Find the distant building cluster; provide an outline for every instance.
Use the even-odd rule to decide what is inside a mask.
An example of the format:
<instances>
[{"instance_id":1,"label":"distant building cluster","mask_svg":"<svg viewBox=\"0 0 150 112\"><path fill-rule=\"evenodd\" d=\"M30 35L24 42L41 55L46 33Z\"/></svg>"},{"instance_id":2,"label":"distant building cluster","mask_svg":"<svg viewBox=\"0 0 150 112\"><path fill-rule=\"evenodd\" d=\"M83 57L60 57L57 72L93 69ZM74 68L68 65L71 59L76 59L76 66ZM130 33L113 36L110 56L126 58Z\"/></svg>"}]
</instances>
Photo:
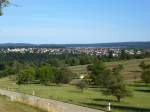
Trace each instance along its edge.
<instances>
[{"instance_id":1,"label":"distant building cluster","mask_svg":"<svg viewBox=\"0 0 150 112\"><path fill-rule=\"evenodd\" d=\"M103 56L109 56L111 52L111 55L114 57L118 57L122 50L123 49L117 48L6 48L4 49L0 49L0 52L7 53L43 53L54 54L58 55L66 53L79 54L84 54L82 53L90 55ZM144 53L146 52L150 52L150 49L144 49L146 50L141 49L137 50L138 49L124 49L124 52L130 55L139 54L139 55Z\"/></svg>"}]
</instances>

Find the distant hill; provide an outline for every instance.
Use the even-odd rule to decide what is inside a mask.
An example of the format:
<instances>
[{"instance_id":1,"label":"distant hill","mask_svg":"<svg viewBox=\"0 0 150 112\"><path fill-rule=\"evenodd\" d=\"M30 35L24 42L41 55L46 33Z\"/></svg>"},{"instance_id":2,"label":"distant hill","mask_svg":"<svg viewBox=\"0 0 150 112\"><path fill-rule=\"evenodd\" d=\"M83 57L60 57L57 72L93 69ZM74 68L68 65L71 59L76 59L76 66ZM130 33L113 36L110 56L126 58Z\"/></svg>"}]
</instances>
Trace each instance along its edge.
<instances>
[{"instance_id":1,"label":"distant hill","mask_svg":"<svg viewBox=\"0 0 150 112\"><path fill-rule=\"evenodd\" d=\"M150 47L150 42L119 42L115 43L103 43L87 44L34 44L18 43L10 43L0 44L0 48L139 48L143 49L141 48L149 49Z\"/></svg>"},{"instance_id":2,"label":"distant hill","mask_svg":"<svg viewBox=\"0 0 150 112\"><path fill-rule=\"evenodd\" d=\"M5 44L0 44L0 48L64 48L64 44L63 46L60 44L35 44L21 43L3 43Z\"/></svg>"}]
</instances>

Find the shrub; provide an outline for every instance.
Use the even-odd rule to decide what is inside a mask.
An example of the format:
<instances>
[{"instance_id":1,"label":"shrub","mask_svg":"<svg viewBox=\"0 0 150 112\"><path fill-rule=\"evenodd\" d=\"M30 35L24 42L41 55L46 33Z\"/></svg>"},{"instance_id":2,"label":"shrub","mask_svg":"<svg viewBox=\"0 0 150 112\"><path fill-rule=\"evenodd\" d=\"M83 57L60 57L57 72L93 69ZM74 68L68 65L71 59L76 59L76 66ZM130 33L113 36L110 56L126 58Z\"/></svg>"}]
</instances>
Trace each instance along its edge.
<instances>
[{"instance_id":1,"label":"shrub","mask_svg":"<svg viewBox=\"0 0 150 112\"><path fill-rule=\"evenodd\" d=\"M75 76L71 71L66 68L62 68L60 69L55 69L54 83L59 84L66 84L70 82Z\"/></svg>"},{"instance_id":2,"label":"shrub","mask_svg":"<svg viewBox=\"0 0 150 112\"><path fill-rule=\"evenodd\" d=\"M31 69L22 70L17 76L17 83L19 84L23 84L32 82L34 79L35 74L35 70L31 68Z\"/></svg>"},{"instance_id":3,"label":"shrub","mask_svg":"<svg viewBox=\"0 0 150 112\"><path fill-rule=\"evenodd\" d=\"M87 85L86 81L82 80L78 80L75 84L76 87L81 90L82 93L86 87L87 89Z\"/></svg>"},{"instance_id":4,"label":"shrub","mask_svg":"<svg viewBox=\"0 0 150 112\"><path fill-rule=\"evenodd\" d=\"M43 66L39 68L38 71L38 77L40 81L40 83L47 85L49 83L54 81L54 74L53 70L51 66Z\"/></svg>"}]
</instances>

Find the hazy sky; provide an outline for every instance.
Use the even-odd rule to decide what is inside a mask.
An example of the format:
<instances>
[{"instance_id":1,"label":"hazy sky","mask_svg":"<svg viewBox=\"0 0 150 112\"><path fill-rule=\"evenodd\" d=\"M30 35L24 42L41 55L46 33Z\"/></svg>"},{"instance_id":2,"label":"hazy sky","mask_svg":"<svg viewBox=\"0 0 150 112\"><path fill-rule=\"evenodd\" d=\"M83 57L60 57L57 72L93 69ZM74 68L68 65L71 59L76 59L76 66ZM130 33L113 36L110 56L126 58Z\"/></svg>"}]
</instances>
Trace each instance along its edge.
<instances>
[{"instance_id":1,"label":"hazy sky","mask_svg":"<svg viewBox=\"0 0 150 112\"><path fill-rule=\"evenodd\" d=\"M5 43L9 42L16 43L20 42L29 43L48 43L52 44L57 43L94 43L111 42L134 41L150 41L150 0L11 0L11 4L12 3L19 5L19 7L11 6L4 9L4 16L0 17L0 43Z\"/></svg>"}]
</instances>

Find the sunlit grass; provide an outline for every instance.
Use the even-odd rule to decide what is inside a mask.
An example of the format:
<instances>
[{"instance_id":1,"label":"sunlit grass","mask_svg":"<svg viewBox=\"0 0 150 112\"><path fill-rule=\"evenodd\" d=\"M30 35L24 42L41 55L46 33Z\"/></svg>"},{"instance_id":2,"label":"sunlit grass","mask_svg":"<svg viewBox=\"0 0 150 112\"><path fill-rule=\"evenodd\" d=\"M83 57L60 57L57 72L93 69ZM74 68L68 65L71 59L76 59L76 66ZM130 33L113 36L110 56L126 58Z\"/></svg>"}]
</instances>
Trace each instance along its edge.
<instances>
[{"instance_id":1,"label":"sunlit grass","mask_svg":"<svg viewBox=\"0 0 150 112\"><path fill-rule=\"evenodd\" d=\"M128 107L135 108L145 108L150 109L150 86L145 87L144 85L143 87L143 83L136 83L140 85L138 86L136 85L132 86L130 84L130 89L132 89L134 96L132 97L128 97L122 100L122 102L116 102L116 100L114 97L108 96L104 96L99 88L90 88L86 89L83 93L75 87L70 85L54 86L44 86L39 84L33 85L35 84L24 85L20 85L20 86L15 84L14 81L13 81L8 78L4 78L0 80L0 87L3 88L8 89L12 91L15 91L32 95L33 91L35 91L35 95L40 97L53 99L56 100L72 103L79 105L86 106L94 108L101 109L103 108L106 109L106 106L110 100L113 106L118 107L122 106L128 108ZM141 91L144 90L146 91Z\"/></svg>"}]
</instances>

